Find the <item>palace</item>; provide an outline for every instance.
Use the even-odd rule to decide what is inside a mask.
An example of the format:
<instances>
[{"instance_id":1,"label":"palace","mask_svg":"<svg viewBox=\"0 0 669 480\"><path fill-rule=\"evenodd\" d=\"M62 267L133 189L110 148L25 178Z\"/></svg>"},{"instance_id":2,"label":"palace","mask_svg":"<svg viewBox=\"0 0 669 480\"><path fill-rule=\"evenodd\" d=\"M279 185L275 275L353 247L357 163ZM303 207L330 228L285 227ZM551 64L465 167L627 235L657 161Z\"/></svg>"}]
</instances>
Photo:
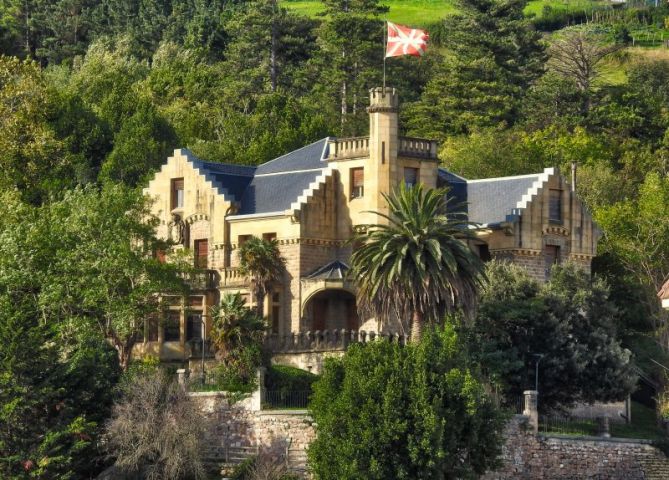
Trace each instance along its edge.
<instances>
[{"instance_id":1,"label":"palace","mask_svg":"<svg viewBox=\"0 0 669 480\"><path fill-rule=\"evenodd\" d=\"M147 325L144 342L137 345L137 353L152 353L164 360L187 360L197 354L202 319L208 329L207 312L227 292L240 292L252 303L248 284L239 272L236 249L252 236L277 240L286 263L284 278L275 285L263 308L271 326L268 344L277 361L310 367L312 353L342 350L348 341L389 331L375 320L357 318L356 287L346 276L351 249L348 242L356 231L379 221L375 213L388 211L383 196L402 182L411 185L420 182L429 188L448 186L455 202L466 202L469 220L478 224L476 239L470 246L482 259L503 258L521 265L534 277L544 282L553 264L569 259L589 269L599 235L591 217L565 178L551 167L538 174L476 180L467 180L439 167L436 141L399 136L398 119L399 97L393 88L370 90L369 137L325 138L259 166L247 166L212 163L198 159L185 149L175 150L144 191L155 199L154 212L160 219L159 236L170 239L193 252L195 265L203 273L193 281L194 293L188 300L175 299L165 322Z\"/></svg>"}]
</instances>

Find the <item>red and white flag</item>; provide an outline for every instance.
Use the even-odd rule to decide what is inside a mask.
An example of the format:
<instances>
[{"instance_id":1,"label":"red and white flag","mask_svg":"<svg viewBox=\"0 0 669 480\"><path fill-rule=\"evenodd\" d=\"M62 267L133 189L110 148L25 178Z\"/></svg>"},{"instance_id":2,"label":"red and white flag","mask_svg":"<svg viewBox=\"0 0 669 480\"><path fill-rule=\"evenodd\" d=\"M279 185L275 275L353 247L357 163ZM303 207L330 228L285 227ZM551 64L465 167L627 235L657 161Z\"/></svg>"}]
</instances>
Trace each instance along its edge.
<instances>
[{"instance_id":1,"label":"red and white flag","mask_svg":"<svg viewBox=\"0 0 669 480\"><path fill-rule=\"evenodd\" d=\"M388 34L387 38L386 57L392 57L406 55L419 56L423 56L427 48L427 41L429 37L428 33L422 30L387 22L387 30Z\"/></svg>"}]
</instances>

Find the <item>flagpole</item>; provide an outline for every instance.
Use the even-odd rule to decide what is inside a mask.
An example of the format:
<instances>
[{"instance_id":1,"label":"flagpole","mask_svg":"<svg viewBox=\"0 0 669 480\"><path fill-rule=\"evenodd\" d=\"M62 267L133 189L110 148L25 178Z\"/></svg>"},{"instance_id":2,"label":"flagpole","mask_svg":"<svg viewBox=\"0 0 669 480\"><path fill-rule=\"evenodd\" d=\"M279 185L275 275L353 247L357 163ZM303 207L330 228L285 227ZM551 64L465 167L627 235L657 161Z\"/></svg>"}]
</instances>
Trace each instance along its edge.
<instances>
[{"instance_id":1,"label":"flagpole","mask_svg":"<svg viewBox=\"0 0 669 480\"><path fill-rule=\"evenodd\" d=\"M384 22L383 45L383 91L385 95L386 81L386 65L387 37L387 29L388 31L387 18Z\"/></svg>"}]
</instances>

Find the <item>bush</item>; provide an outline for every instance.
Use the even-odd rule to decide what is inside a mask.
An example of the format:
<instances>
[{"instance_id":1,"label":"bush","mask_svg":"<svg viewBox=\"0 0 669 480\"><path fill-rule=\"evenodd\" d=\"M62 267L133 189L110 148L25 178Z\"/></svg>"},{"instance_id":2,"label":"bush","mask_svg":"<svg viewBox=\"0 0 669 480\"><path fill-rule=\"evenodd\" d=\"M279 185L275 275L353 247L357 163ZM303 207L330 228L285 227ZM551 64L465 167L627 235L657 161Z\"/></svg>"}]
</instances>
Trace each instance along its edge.
<instances>
[{"instance_id":1,"label":"bush","mask_svg":"<svg viewBox=\"0 0 669 480\"><path fill-rule=\"evenodd\" d=\"M314 383L318 378L318 376L310 372L294 367L280 365L276 365L270 367L265 378L265 385L268 390L283 392L300 392L311 391Z\"/></svg>"},{"instance_id":2,"label":"bush","mask_svg":"<svg viewBox=\"0 0 669 480\"><path fill-rule=\"evenodd\" d=\"M116 466L126 473L132 475L138 475L146 479L205 479L205 472L201 457L202 447L200 435L204 427L203 420L199 412L185 392L161 370L150 374L140 374L132 377L125 388L123 398L113 407L112 416L107 425L105 437L107 450L116 461Z\"/></svg>"},{"instance_id":3,"label":"bush","mask_svg":"<svg viewBox=\"0 0 669 480\"><path fill-rule=\"evenodd\" d=\"M365 345L352 345L343 358L327 358L323 374L315 384L311 406L317 437L308 450L311 470L318 480L377 479L423 479L470 478L496 465L502 441L501 434L504 419L486 396L481 385L470 370L460 344L452 326L448 325L442 329L427 332L419 343L404 347L387 342L375 342Z\"/></svg>"}]
</instances>

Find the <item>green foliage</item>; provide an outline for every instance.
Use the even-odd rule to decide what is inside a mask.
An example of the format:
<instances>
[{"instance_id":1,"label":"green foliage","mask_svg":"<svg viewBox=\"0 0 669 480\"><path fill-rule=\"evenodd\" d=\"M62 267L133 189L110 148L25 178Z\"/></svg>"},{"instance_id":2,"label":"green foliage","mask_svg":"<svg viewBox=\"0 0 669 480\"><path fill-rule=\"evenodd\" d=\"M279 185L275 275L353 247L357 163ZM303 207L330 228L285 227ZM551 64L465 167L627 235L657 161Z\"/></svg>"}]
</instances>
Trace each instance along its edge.
<instances>
[{"instance_id":1,"label":"green foliage","mask_svg":"<svg viewBox=\"0 0 669 480\"><path fill-rule=\"evenodd\" d=\"M539 33L535 32L523 15L524 0L463 0L459 3L461 14L445 19L449 33L446 43L450 55L429 81L419 101L411 107L407 117L409 131L432 138L443 139L447 134L464 133L475 127L483 127L513 125L517 120L520 103L527 90L543 74L545 58L544 47Z\"/></svg>"},{"instance_id":2,"label":"green foliage","mask_svg":"<svg viewBox=\"0 0 669 480\"><path fill-rule=\"evenodd\" d=\"M278 242L274 239L268 240L253 236L246 241L241 246L238 251L240 273L245 276L252 282L254 298L256 305L257 316L262 317L264 312L264 299L267 293L271 292L272 284L282 279L285 268L285 260L281 255L278 246Z\"/></svg>"},{"instance_id":3,"label":"green foliage","mask_svg":"<svg viewBox=\"0 0 669 480\"><path fill-rule=\"evenodd\" d=\"M423 479L474 478L495 465L495 459L500 452L502 419L489 400L464 359L462 347L451 326L428 331L420 343L413 343L405 347L385 342L375 342L365 345L353 345L342 358L327 358L323 374L315 386L310 408L316 425L317 437L308 450L311 469L317 479Z\"/></svg>"},{"instance_id":4,"label":"green foliage","mask_svg":"<svg viewBox=\"0 0 669 480\"><path fill-rule=\"evenodd\" d=\"M210 336L212 342L216 349L216 356L223 363L217 372L218 383L228 385L227 389L238 391L241 385L251 386L255 380L255 373L262 361L261 347L266 326L264 319L246 306L244 300L239 293L223 295L220 306L212 308L212 330Z\"/></svg>"},{"instance_id":5,"label":"green foliage","mask_svg":"<svg viewBox=\"0 0 669 480\"><path fill-rule=\"evenodd\" d=\"M310 372L298 368L281 365L272 365L268 370L265 377L265 385L268 390L284 392L300 392L311 391L314 383L318 378L318 376Z\"/></svg>"},{"instance_id":6,"label":"green foliage","mask_svg":"<svg viewBox=\"0 0 669 480\"><path fill-rule=\"evenodd\" d=\"M616 333L616 319L618 314L605 283L598 279L592 280L573 265L555 266L552 270L550 281L542 288L519 267L492 261L487 268L488 283L483 291L475 324L465 327L472 356L480 362L484 372L491 382L499 388L506 398L519 398L524 390L534 387L536 354L542 355L539 372L540 408L544 411L568 406L578 401L588 402L618 400L626 397L634 388L636 378L631 369L630 352L622 348Z\"/></svg>"},{"instance_id":7,"label":"green foliage","mask_svg":"<svg viewBox=\"0 0 669 480\"><path fill-rule=\"evenodd\" d=\"M479 286L482 280L482 264L465 243L469 235L467 228L468 224L461 213L447 213L446 191L442 190L424 190L422 183L410 188L403 184L390 195L384 195L389 210L388 214L376 213L389 223L370 226L368 232L355 238L363 244L351 256L352 274L359 284L359 307L371 316L379 317L384 321L412 318L412 338L419 339L423 321L436 322L447 312L460 308L469 313L473 308Z\"/></svg>"}]
</instances>

